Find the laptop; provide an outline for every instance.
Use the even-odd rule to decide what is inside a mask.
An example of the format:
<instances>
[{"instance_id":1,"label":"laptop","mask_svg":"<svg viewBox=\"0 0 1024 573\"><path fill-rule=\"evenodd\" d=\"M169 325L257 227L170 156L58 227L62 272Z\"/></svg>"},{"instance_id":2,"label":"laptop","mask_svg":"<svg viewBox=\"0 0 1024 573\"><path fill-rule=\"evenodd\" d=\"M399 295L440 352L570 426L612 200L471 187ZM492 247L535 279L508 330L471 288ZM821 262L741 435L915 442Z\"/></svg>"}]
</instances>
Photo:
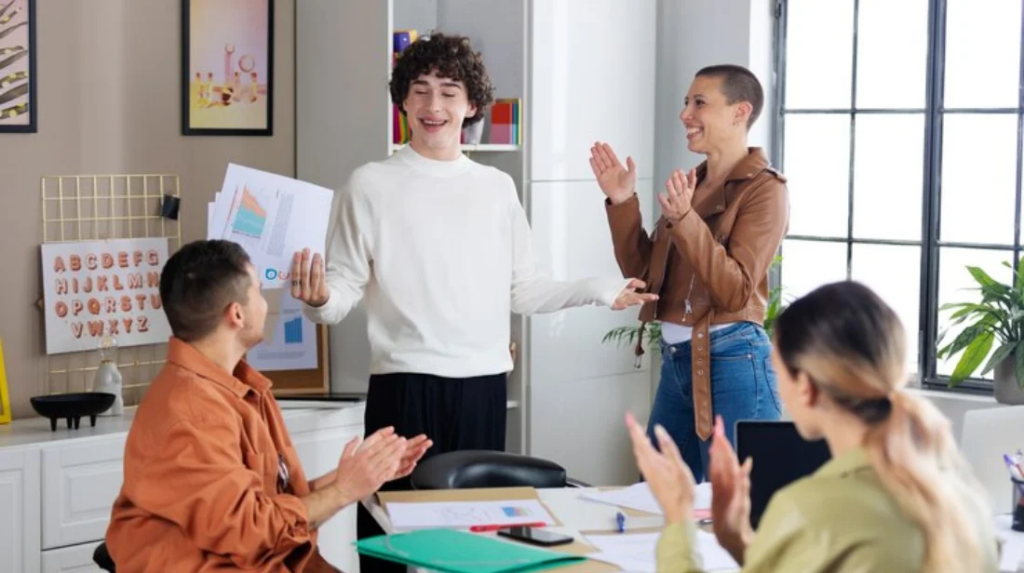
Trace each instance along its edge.
<instances>
[{"instance_id":1,"label":"laptop","mask_svg":"<svg viewBox=\"0 0 1024 573\"><path fill-rule=\"evenodd\" d=\"M801 478L813 473L832 457L825 440L805 441L799 434L794 424L789 421L737 421L735 429L735 439L737 456L741 464L748 456L753 458L753 466L751 474L751 525L756 530L769 501L776 491Z\"/></svg>"}]
</instances>

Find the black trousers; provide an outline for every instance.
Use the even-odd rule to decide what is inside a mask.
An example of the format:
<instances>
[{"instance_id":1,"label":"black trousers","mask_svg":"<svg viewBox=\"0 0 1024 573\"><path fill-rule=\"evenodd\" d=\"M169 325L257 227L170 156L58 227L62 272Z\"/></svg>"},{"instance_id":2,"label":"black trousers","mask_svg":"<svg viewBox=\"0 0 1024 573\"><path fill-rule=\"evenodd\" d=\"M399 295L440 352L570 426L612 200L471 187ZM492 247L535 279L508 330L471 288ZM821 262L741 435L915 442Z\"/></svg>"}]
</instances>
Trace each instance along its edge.
<instances>
[{"instance_id":1,"label":"black trousers","mask_svg":"<svg viewBox=\"0 0 1024 573\"><path fill-rule=\"evenodd\" d=\"M506 435L507 397L506 374L456 379L423 374L398 374L371 375L365 411L365 435L369 436L383 427L393 426L397 434L409 438L425 433L434 443L423 459L442 453L461 450L491 450L504 451ZM365 573L405 573L405 566L366 556L360 554L360 572ZM385 533L365 508L359 505L357 511L357 537L361 539ZM383 484L382 491L399 491L411 489L409 477Z\"/></svg>"}]
</instances>

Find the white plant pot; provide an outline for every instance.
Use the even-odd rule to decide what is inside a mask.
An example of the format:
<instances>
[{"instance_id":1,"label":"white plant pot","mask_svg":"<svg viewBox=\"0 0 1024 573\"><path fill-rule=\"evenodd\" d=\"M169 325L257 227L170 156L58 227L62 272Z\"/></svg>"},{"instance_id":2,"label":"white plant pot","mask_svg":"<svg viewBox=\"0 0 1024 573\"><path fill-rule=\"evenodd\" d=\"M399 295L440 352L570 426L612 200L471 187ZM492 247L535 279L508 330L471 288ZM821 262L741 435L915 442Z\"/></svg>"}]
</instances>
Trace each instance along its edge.
<instances>
[{"instance_id":1,"label":"white plant pot","mask_svg":"<svg viewBox=\"0 0 1024 573\"><path fill-rule=\"evenodd\" d=\"M1024 404L1024 391L1018 383L1014 368L1015 362L1015 357L1013 353L994 367L994 395L998 403L1015 405Z\"/></svg>"}]
</instances>

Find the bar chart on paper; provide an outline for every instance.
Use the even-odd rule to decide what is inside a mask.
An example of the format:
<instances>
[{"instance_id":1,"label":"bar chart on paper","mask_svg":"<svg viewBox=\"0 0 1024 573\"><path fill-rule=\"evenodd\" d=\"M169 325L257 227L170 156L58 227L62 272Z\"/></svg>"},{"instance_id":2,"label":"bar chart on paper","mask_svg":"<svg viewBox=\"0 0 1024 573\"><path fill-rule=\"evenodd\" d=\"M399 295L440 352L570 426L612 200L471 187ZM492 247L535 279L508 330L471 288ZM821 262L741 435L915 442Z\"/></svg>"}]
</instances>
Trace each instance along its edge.
<instances>
[{"instance_id":1,"label":"bar chart on paper","mask_svg":"<svg viewBox=\"0 0 1024 573\"><path fill-rule=\"evenodd\" d=\"M265 208L261 206L253 193L246 186L243 191L240 204L232 227L232 232L237 235L258 239L262 237L267 218L267 212Z\"/></svg>"},{"instance_id":2,"label":"bar chart on paper","mask_svg":"<svg viewBox=\"0 0 1024 573\"><path fill-rule=\"evenodd\" d=\"M268 313L267 321L271 322L268 336L248 353L247 360L251 366L263 371L300 370L317 368L316 325L302 314L300 302L293 298L289 292L284 292L281 297L280 312Z\"/></svg>"},{"instance_id":3,"label":"bar chart on paper","mask_svg":"<svg viewBox=\"0 0 1024 573\"><path fill-rule=\"evenodd\" d=\"M333 191L322 187L284 176L230 164L222 187L207 210L208 231L207 238L233 241L244 248L255 265L264 289L279 289L287 286L291 278L292 258L295 252L307 248L322 254L325 250L327 229L333 201Z\"/></svg>"},{"instance_id":4,"label":"bar chart on paper","mask_svg":"<svg viewBox=\"0 0 1024 573\"><path fill-rule=\"evenodd\" d=\"M303 320L301 316L299 316L284 322L284 337L286 345L295 344L302 344L303 340L303 335L302 328Z\"/></svg>"}]
</instances>

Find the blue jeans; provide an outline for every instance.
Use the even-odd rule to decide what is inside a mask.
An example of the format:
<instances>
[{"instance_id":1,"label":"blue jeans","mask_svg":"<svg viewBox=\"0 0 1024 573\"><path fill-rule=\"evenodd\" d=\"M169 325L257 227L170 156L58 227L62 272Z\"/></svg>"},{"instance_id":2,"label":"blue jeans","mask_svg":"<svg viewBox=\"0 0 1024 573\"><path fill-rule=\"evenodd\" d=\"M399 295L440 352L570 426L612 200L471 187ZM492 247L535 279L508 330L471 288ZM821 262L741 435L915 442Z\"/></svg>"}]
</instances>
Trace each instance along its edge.
<instances>
[{"instance_id":1,"label":"blue jeans","mask_svg":"<svg viewBox=\"0 0 1024 573\"><path fill-rule=\"evenodd\" d=\"M737 420L773 420L781 418L781 410L770 353L771 349L770 341L763 329L754 323L741 322L710 333L711 385L713 415L722 415L728 440L735 448L734 425ZM663 426L677 445L698 484L707 478L709 441L700 440L696 434L694 410L692 398L692 362L691 345L688 341L672 345L662 344L662 371L648 426L648 435L657 447L657 440L652 430L657 423Z\"/></svg>"}]
</instances>

